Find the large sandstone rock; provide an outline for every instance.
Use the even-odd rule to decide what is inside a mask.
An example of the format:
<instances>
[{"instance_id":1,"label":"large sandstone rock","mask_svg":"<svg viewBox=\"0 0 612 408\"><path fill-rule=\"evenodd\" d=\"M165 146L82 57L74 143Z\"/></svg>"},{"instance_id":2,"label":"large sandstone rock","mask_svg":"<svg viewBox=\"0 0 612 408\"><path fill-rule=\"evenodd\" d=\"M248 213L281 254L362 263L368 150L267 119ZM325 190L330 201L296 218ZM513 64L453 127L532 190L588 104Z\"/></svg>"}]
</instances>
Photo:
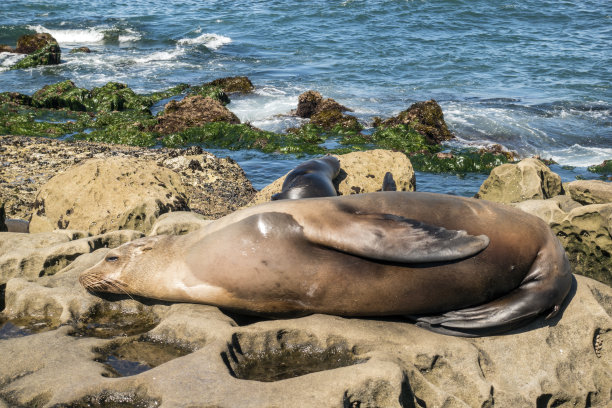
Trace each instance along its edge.
<instances>
[{"instance_id":1,"label":"large sandstone rock","mask_svg":"<svg viewBox=\"0 0 612 408\"><path fill-rule=\"evenodd\" d=\"M233 124L239 124L240 120L220 102L214 99L197 95L187 97L180 101L171 101L165 106L163 114L158 118L158 122L153 130L164 134L169 134L181 131L191 127L201 126L207 123L216 122L225 122Z\"/></svg>"},{"instance_id":2,"label":"large sandstone rock","mask_svg":"<svg viewBox=\"0 0 612 408\"><path fill-rule=\"evenodd\" d=\"M562 193L562 187L561 178L540 161L532 158L528 158L523 160L516 164L504 164L493 169L488 177L481 186L475 197L498 202L511 203L534 199L547 199Z\"/></svg>"},{"instance_id":3,"label":"large sandstone rock","mask_svg":"<svg viewBox=\"0 0 612 408\"><path fill-rule=\"evenodd\" d=\"M81 256L53 276L45 276L32 282L16 277L7 283L5 317L26 329L42 324L58 329L0 341L0 355L10 356L11 364L0 364L0 400L7 406L106 406L112 403L142 407L171 406L259 407L266 406L289 407L317 406L332 407L469 407L576 406L607 407L612 383L612 288L579 275L561 314L550 321L538 320L507 335L471 339L451 337L429 332L401 320L343 318L321 314L297 319L262 321L223 314L215 307L191 304L143 303L123 296L107 300L88 294L76 281L79 274L105 256L105 249ZM110 367L104 364L110 354L116 362L143 361L155 368L136 375L114 378ZM174 348L184 349L182 358L163 358L150 351L156 347ZM132 354L116 356L111 351L132 345Z\"/></svg>"},{"instance_id":4,"label":"large sandstone rock","mask_svg":"<svg viewBox=\"0 0 612 408\"><path fill-rule=\"evenodd\" d=\"M178 174L153 163L136 159L116 157L103 160L99 159L89 160L54 177L41 188L37 195L30 225L30 232L51 231L55 229L76 229L89 231L94 235L114 230L129 229L148 232L157 218L162 214L169 211L187 209L187 200L184 187Z\"/></svg>"},{"instance_id":5,"label":"large sandstone rock","mask_svg":"<svg viewBox=\"0 0 612 408\"><path fill-rule=\"evenodd\" d=\"M559 202L551 200L529 200L511 204L511 205L526 212L537 216L550 225L556 223L560 223L568 215L562 209Z\"/></svg>"},{"instance_id":6,"label":"large sandstone rock","mask_svg":"<svg viewBox=\"0 0 612 408\"><path fill-rule=\"evenodd\" d=\"M566 184L569 194L571 195L572 199L584 205L593 204L599 204L612 203L612 183L598 180L577 180Z\"/></svg>"},{"instance_id":7,"label":"large sandstone rock","mask_svg":"<svg viewBox=\"0 0 612 408\"><path fill-rule=\"evenodd\" d=\"M339 175L333 182L340 195L345 195L374 192L381 190L385 173L389 171L393 174L398 191L414 191L416 186L414 170L409 159L402 153L379 149L363 152L355 152L336 156L340 161L341 169ZM285 175L264 188L256 195L250 205L258 204L269 201L272 195L280 192L286 175Z\"/></svg>"},{"instance_id":8,"label":"large sandstone rock","mask_svg":"<svg viewBox=\"0 0 612 408\"><path fill-rule=\"evenodd\" d=\"M0 202L4 202L8 218L30 219L37 192L51 177L85 160L96 158L106 160L114 157L135 158L149 161L170 169L179 174L185 187L189 208L210 218L218 218L240 208L250 201L256 192L240 166L230 158L221 158L203 151L199 146L193 146L187 149L173 149L165 148L155 149L81 141L64 141L47 138L38 138L15 136L0 136L0 154L3 158L4 166L0 166L0 180L5 180L0 185Z\"/></svg>"}]
</instances>

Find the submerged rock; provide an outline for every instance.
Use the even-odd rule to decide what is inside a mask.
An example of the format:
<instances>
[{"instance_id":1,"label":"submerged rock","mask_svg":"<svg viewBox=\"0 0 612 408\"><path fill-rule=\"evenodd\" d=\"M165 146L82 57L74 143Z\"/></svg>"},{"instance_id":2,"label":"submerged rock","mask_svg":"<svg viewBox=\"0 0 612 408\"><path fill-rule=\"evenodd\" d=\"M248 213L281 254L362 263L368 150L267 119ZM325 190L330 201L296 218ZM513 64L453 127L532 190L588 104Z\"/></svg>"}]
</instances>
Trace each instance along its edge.
<instances>
[{"instance_id":1,"label":"submerged rock","mask_svg":"<svg viewBox=\"0 0 612 408\"><path fill-rule=\"evenodd\" d=\"M492 201L507 203L518 202L533 199L546 199L561 194L563 190L560 176L554 173L545 165L541 161L531 158L527 158L516 164L504 164L493 169L489 176L481 186L475 197Z\"/></svg>"},{"instance_id":2,"label":"submerged rock","mask_svg":"<svg viewBox=\"0 0 612 408\"><path fill-rule=\"evenodd\" d=\"M153 130L163 134L169 134L182 131L188 128L199 126L213 122L226 122L232 124L239 124L241 120L218 101L211 98L195 95L187 97L181 101L171 101L165 106L164 113L158 118L158 122Z\"/></svg>"},{"instance_id":3,"label":"submerged rock","mask_svg":"<svg viewBox=\"0 0 612 408\"><path fill-rule=\"evenodd\" d=\"M71 54L76 53L91 53L91 49L87 48L89 47L82 46L82 47L73 48L70 52Z\"/></svg>"}]
</instances>

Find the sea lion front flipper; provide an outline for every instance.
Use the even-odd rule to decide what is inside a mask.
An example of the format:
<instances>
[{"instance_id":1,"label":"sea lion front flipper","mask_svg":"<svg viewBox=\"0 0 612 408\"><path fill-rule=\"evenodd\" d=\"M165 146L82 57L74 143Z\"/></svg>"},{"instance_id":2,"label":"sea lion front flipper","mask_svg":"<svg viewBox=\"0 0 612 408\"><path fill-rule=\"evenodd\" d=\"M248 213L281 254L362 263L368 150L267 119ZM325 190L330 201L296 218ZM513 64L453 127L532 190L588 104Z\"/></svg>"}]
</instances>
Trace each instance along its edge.
<instances>
[{"instance_id":1,"label":"sea lion front flipper","mask_svg":"<svg viewBox=\"0 0 612 408\"><path fill-rule=\"evenodd\" d=\"M452 261L465 258L476 254L485 249L489 243L489 239L486 235L473 236L462 230L452 230L423 223L419 221L390 214L345 214L336 216L333 227L321 228L322 223L314 222L310 223L304 231L306 238L315 243L333 248L351 254L367 258L390 262L407 263L419 263Z\"/></svg>"}]
</instances>

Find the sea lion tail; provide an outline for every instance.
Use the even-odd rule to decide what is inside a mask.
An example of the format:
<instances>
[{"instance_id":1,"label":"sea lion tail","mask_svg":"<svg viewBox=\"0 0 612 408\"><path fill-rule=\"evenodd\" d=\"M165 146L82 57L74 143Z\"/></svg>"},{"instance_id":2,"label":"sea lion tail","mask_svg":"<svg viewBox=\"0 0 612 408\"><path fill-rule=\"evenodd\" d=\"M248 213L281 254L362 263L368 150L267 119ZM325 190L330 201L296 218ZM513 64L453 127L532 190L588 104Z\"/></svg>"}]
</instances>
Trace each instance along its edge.
<instances>
[{"instance_id":1,"label":"sea lion tail","mask_svg":"<svg viewBox=\"0 0 612 408\"><path fill-rule=\"evenodd\" d=\"M474 337L498 334L513 329L542 314L547 313L546 319L553 317L561 310L561 306L573 283L573 278L567 257L557 238L551 235L551 239L544 248L540 250L529 272L519 287L499 299L477 306L449 312L436 316L429 316L413 317L417 325L435 332L450 335L466 337Z\"/></svg>"}]
</instances>

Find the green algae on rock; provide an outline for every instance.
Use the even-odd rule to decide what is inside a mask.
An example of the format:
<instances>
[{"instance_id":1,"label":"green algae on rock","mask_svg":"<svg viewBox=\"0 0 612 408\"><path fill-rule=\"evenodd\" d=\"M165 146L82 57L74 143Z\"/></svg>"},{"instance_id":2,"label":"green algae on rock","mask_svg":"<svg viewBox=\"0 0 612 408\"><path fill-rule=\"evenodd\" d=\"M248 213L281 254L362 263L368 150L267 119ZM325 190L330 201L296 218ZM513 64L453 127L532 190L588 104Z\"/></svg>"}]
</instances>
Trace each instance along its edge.
<instances>
[{"instance_id":1,"label":"green algae on rock","mask_svg":"<svg viewBox=\"0 0 612 408\"><path fill-rule=\"evenodd\" d=\"M604 160L604 162L598 165L594 165L587 168L590 172L596 173L600 174L605 177L612 177L612 160Z\"/></svg>"},{"instance_id":2,"label":"green algae on rock","mask_svg":"<svg viewBox=\"0 0 612 408\"><path fill-rule=\"evenodd\" d=\"M38 33L25 35L20 37L17 42L16 53L29 54L13 65L10 69L21 69L30 68L42 65L56 65L60 63L61 57L61 50L55 38L47 33Z\"/></svg>"},{"instance_id":3,"label":"green algae on rock","mask_svg":"<svg viewBox=\"0 0 612 408\"><path fill-rule=\"evenodd\" d=\"M90 92L86 89L77 87L71 80L67 80L54 84L45 86L33 94L32 99L32 106L39 108L59 109L66 108L75 111L87 111L90 97Z\"/></svg>"},{"instance_id":4,"label":"green algae on rock","mask_svg":"<svg viewBox=\"0 0 612 408\"><path fill-rule=\"evenodd\" d=\"M451 153L416 153L409 156L412 163L416 170L425 172L438 173L453 173L457 174L472 173L489 173L492 169L509 161L506 155L499 153L494 153L473 149L463 149L461 150L452 150Z\"/></svg>"},{"instance_id":5,"label":"green algae on rock","mask_svg":"<svg viewBox=\"0 0 612 408\"><path fill-rule=\"evenodd\" d=\"M197 143L201 143L210 148L226 148L231 150L248 149L256 149L268 153L274 152L287 153L298 153L303 152L313 154L323 153L325 149L315 144L302 139L299 135L290 134L286 135L260 130L245 124L233 124L225 122L214 122L186 129L180 132L169 135L162 139L163 146L174 147Z\"/></svg>"},{"instance_id":6,"label":"green algae on rock","mask_svg":"<svg viewBox=\"0 0 612 408\"><path fill-rule=\"evenodd\" d=\"M408 109L401 112L395 117L384 120L376 119L374 125L377 127L387 128L399 125L408 125L425 137L428 143L433 144L438 144L444 141L452 139L454 137L448 129L444 119L442 110L438 103L433 99L428 101L414 103Z\"/></svg>"},{"instance_id":7,"label":"green algae on rock","mask_svg":"<svg viewBox=\"0 0 612 408\"><path fill-rule=\"evenodd\" d=\"M251 93L254 89L252 82L245 76L237 76L233 77L227 77L216 79L203 85L208 86L218 87L227 93L239 93L246 94Z\"/></svg>"}]
</instances>

